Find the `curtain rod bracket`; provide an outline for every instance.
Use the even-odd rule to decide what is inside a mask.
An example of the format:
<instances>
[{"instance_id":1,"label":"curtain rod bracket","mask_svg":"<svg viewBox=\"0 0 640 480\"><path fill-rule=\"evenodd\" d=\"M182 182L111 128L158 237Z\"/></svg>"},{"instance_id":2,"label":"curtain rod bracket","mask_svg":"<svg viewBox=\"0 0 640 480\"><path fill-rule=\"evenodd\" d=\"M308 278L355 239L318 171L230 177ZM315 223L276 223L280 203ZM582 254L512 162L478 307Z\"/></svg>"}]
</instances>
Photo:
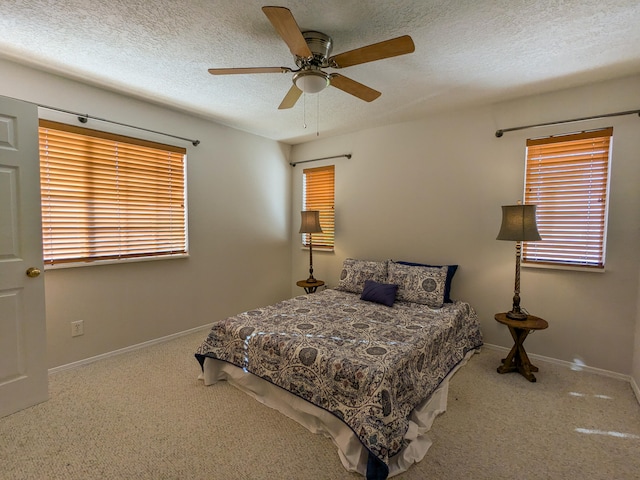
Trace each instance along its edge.
<instances>
[{"instance_id":1,"label":"curtain rod bracket","mask_svg":"<svg viewBox=\"0 0 640 480\"><path fill-rule=\"evenodd\" d=\"M293 167L294 167L298 164L299 164L318 161L323 160L339 158L344 157L348 159L352 158L352 154L341 154L343 155L338 155L325 157L314 159L306 160L295 162L290 162L289 164Z\"/></svg>"},{"instance_id":2,"label":"curtain rod bracket","mask_svg":"<svg viewBox=\"0 0 640 480\"><path fill-rule=\"evenodd\" d=\"M509 128L496 130L495 135L498 138L502 137L505 132L508 132L545 126L550 126L583 121L604 118L634 114L638 114L640 117L640 108L635 110L625 111L586 117L577 118L573 119L529 125Z\"/></svg>"},{"instance_id":3,"label":"curtain rod bracket","mask_svg":"<svg viewBox=\"0 0 640 480\"><path fill-rule=\"evenodd\" d=\"M79 116L77 117L79 122L85 124L88 122L88 115L86 114L83 116Z\"/></svg>"}]
</instances>

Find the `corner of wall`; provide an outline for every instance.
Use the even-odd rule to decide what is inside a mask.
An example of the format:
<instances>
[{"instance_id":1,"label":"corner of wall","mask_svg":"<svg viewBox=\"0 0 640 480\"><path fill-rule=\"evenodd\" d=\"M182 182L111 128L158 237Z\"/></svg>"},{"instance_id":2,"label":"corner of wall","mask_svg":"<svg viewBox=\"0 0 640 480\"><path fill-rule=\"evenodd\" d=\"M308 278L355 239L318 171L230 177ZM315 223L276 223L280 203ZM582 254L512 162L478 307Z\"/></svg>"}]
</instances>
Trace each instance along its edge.
<instances>
[{"instance_id":1,"label":"corner of wall","mask_svg":"<svg viewBox=\"0 0 640 480\"><path fill-rule=\"evenodd\" d=\"M636 309L636 324L634 340L634 348L632 360L631 377L631 385L638 401L640 404L640 386L639 388L640 380L640 272L639 270L638 283L637 308Z\"/></svg>"},{"instance_id":2,"label":"corner of wall","mask_svg":"<svg viewBox=\"0 0 640 480\"><path fill-rule=\"evenodd\" d=\"M630 383L633 391L639 404L640 404L640 389L637 382L635 378L631 377Z\"/></svg>"}]
</instances>

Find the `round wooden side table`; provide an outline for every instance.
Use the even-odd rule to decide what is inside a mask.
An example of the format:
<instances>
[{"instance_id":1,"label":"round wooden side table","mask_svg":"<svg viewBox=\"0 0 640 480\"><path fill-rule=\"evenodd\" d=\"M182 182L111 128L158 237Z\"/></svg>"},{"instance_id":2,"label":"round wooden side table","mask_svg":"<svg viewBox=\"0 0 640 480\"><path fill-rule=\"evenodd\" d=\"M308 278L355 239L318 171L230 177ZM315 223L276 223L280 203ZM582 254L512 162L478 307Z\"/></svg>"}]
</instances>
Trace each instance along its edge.
<instances>
[{"instance_id":1,"label":"round wooden side table","mask_svg":"<svg viewBox=\"0 0 640 480\"><path fill-rule=\"evenodd\" d=\"M538 367L532 365L524 348L523 343L531 331L540 330L548 328L548 322L541 318L530 315L524 320L517 320L508 318L506 313L497 313L494 317L496 321L507 326L514 341L514 345L505 359L502 359L502 365L497 368L498 373L507 373L517 371L531 382L536 382L536 378L532 372L539 372Z\"/></svg>"},{"instance_id":2,"label":"round wooden side table","mask_svg":"<svg viewBox=\"0 0 640 480\"><path fill-rule=\"evenodd\" d=\"M307 294L314 293L318 287L322 286L326 283L325 282L321 280L317 280L314 282L309 282L306 280L300 280L302 281L297 281L297 286L304 288L304 289Z\"/></svg>"}]
</instances>

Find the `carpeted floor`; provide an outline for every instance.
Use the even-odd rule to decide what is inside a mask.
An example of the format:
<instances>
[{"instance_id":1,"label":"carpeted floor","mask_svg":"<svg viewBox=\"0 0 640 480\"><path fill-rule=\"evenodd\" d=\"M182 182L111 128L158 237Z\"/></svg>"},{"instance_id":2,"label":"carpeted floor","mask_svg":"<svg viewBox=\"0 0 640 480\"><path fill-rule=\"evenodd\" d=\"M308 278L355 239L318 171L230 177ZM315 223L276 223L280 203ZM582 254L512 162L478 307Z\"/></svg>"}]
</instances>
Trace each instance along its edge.
<instances>
[{"instance_id":1,"label":"carpeted floor","mask_svg":"<svg viewBox=\"0 0 640 480\"><path fill-rule=\"evenodd\" d=\"M80 480L131 479L141 480L244 479L355 479L363 477L344 471L331 440L312 434L279 413L262 405L223 382L206 388L197 378L199 366L192 355L206 332L197 332L168 342L50 375L50 401L0 419L0 478L10 480L76 479ZM450 384L448 411L435 420L430 435L434 442L425 459L396 478L417 480L432 479L585 479L640 479L640 407L628 382L539 362L538 383L530 383L518 374L496 374L502 353L485 348L454 376Z\"/></svg>"}]
</instances>

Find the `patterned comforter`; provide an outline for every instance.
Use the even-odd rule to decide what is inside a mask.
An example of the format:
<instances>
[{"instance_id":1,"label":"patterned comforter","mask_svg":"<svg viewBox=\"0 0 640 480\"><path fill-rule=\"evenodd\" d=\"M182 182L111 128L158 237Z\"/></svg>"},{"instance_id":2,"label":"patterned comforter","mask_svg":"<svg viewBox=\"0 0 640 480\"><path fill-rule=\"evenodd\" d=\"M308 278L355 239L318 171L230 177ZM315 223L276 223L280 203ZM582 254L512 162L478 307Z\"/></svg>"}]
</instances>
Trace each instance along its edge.
<instances>
[{"instance_id":1,"label":"patterned comforter","mask_svg":"<svg viewBox=\"0 0 640 480\"><path fill-rule=\"evenodd\" d=\"M371 454L384 464L404 446L410 412L433 392L447 375L463 358L468 351L482 346L482 339L476 313L467 303L457 302L446 304L439 310L411 302L397 302L391 307L361 300L357 294L328 289L318 293L300 296L266 307L241 313L216 323L195 354L201 365L207 356L234 364L334 414L351 428Z\"/></svg>"}]
</instances>

